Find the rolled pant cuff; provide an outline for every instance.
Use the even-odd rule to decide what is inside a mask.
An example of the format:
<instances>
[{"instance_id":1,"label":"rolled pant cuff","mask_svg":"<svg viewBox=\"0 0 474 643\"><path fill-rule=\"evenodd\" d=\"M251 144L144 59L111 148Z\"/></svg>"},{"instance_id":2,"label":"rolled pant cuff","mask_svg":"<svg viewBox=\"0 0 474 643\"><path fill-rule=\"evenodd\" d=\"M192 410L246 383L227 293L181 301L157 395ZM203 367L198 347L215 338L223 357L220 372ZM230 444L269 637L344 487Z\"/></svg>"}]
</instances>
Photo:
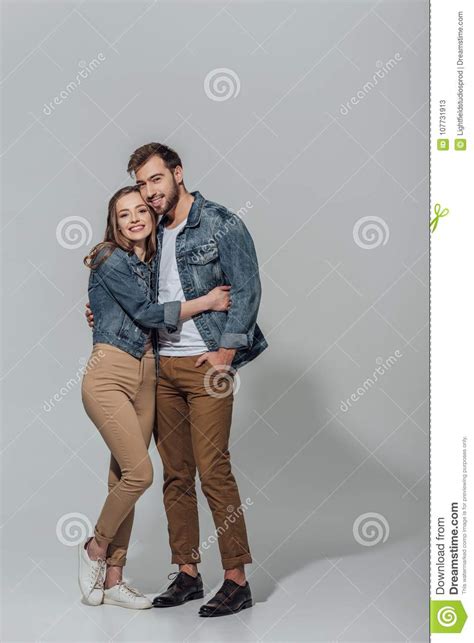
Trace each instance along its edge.
<instances>
[{"instance_id":1,"label":"rolled pant cuff","mask_svg":"<svg viewBox=\"0 0 474 643\"><path fill-rule=\"evenodd\" d=\"M113 542L113 537L106 537L102 536L95 527L94 533L94 537L97 543L101 546L108 545L112 542Z\"/></svg>"},{"instance_id":2,"label":"rolled pant cuff","mask_svg":"<svg viewBox=\"0 0 474 643\"><path fill-rule=\"evenodd\" d=\"M171 564L177 564L181 565L186 564L197 564L201 562L201 557L196 555L196 554L192 552L188 554L172 554Z\"/></svg>"},{"instance_id":3,"label":"rolled pant cuff","mask_svg":"<svg viewBox=\"0 0 474 643\"><path fill-rule=\"evenodd\" d=\"M239 556L222 560L222 565L224 570L228 570L243 565L252 563L252 559L250 553L246 553Z\"/></svg>"},{"instance_id":4,"label":"rolled pant cuff","mask_svg":"<svg viewBox=\"0 0 474 643\"><path fill-rule=\"evenodd\" d=\"M107 557L106 560L106 564L109 566L117 566L121 567L125 566L126 562L126 558L116 559L112 557Z\"/></svg>"}]
</instances>

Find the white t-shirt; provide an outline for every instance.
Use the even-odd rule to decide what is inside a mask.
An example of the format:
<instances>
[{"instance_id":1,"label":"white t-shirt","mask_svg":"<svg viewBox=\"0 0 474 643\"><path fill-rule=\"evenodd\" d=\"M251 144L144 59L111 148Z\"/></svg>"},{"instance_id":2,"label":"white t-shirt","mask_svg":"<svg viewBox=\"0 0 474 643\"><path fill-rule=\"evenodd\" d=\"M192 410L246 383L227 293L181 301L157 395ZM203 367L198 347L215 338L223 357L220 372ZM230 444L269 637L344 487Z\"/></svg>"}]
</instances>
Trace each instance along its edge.
<instances>
[{"instance_id":1,"label":"white t-shirt","mask_svg":"<svg viewBox=\"0 0 474 643\"><path fill-rule=\"evenodd\" d=\"M179 276L176 259L176 237L186 223L187 219L171 230L164 227L160 263L159 290L158 302L163 303L171 301L186 301ZM186 356L202 354L208 350L193 320L189 319L185 321L179 321L177 330L173 333L159 329L159 354L166 356Z\"/></svg>"}]
</instances>

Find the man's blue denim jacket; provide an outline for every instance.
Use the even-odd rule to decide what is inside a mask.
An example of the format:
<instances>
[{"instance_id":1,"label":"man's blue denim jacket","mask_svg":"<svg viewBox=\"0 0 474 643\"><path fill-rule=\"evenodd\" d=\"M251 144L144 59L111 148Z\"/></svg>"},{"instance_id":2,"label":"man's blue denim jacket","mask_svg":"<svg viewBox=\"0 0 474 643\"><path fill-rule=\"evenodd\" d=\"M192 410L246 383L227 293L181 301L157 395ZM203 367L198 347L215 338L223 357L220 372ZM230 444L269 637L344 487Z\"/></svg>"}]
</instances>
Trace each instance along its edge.
<instances>
[{"instance_id":1,"label":"man's blue denim jacket","mask_svg":"<svg viewBox=\"0 0 474 643\"><path fill-rule=\"evenodd\" d=\"M94 315L93 343L104 343L111 344L138 358L143 357L145 344L150 328L154 329L167 328L171 333L177 329L181 308L181 302L175 301L162 304L157 304L157 291L155 283L157 256L148 265L141 261L134 252L128 253L120 248L116 248L111 255L96 268L90 271L88 291L90 305ZM156 354L156 336L152 333L154 349ZM100 262L103 249L96 259Z\"/></svg>"},{"instance_id":2,"label":"man's blue denim jacket","mask_svg":"<svg viewBox=\"0 0 474 643\"><path fill-rule=\"evenodd\" d=\"M231 285L231 309L227 312L208 311L192 317L209 351L216 351L221 347L237 349L232 366L237 368L249 362L259 355L268 345L256 321L261 297L261 287L257 257L253 241L242 219L223 206L207 200L197 191L192 193L194 200L186 224L178 234L176 241L176 257L178 271L186 300L202 296L218 285ZM156 271L156 284L158 284L160 259L163 231L166 220L165 215L158 226L158 235Z\"/></svg>"}]
</instances>

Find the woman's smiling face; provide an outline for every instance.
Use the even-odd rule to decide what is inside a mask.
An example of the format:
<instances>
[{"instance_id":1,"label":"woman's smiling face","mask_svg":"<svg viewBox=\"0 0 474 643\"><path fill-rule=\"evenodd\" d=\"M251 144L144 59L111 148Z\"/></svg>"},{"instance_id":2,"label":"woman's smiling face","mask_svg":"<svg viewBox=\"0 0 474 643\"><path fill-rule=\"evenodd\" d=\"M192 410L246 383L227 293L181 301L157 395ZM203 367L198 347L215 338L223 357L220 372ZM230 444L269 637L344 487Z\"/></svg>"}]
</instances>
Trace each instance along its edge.
<instances>
[{"instance_id":1,"label":"woman's smiling face","mask_svg":"<svg viewBox=\"0 0 474 643\"><path fill-rule=\"evenodd\" d=\"M152 233L152 216L148 207L144 202L139 192L135 192L121 196L116 204L116 217L118 230L122 233L125 238L135 243L145 239Z\"/></svg>"}]
</instances>

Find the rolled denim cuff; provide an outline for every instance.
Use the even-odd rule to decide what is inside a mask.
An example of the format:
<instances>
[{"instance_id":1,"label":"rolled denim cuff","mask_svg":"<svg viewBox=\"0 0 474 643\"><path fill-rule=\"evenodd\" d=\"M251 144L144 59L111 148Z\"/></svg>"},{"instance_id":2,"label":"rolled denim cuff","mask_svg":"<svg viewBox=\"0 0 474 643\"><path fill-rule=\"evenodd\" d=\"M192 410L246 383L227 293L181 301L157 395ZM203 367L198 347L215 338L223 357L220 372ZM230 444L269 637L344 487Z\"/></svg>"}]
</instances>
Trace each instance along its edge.
<instances>
[{"instance_id":1,"label":"rolled denim cuff","mask_svg":"<svg viewBox=\"0 0 474 643\"><path fill-rule=\"evenodd\" d=\"M231 333L223 333L220 338L219 347L223 348L236 349L240 349L249 347L249 342L247 334Z\"/></svg>"},{"instance_id":2,"label":"rolled denim cuff","mask_svg":"<svg viewBox=\"0 0 474 643\"><path fill-rule=\"evenodd\" d=\"M164 308L164 324L169 332L175 332L177 329L180 315L181 311L181 301L172 301L170 302L166 302L163 304Z\"/></svg>"}]
</instances>

